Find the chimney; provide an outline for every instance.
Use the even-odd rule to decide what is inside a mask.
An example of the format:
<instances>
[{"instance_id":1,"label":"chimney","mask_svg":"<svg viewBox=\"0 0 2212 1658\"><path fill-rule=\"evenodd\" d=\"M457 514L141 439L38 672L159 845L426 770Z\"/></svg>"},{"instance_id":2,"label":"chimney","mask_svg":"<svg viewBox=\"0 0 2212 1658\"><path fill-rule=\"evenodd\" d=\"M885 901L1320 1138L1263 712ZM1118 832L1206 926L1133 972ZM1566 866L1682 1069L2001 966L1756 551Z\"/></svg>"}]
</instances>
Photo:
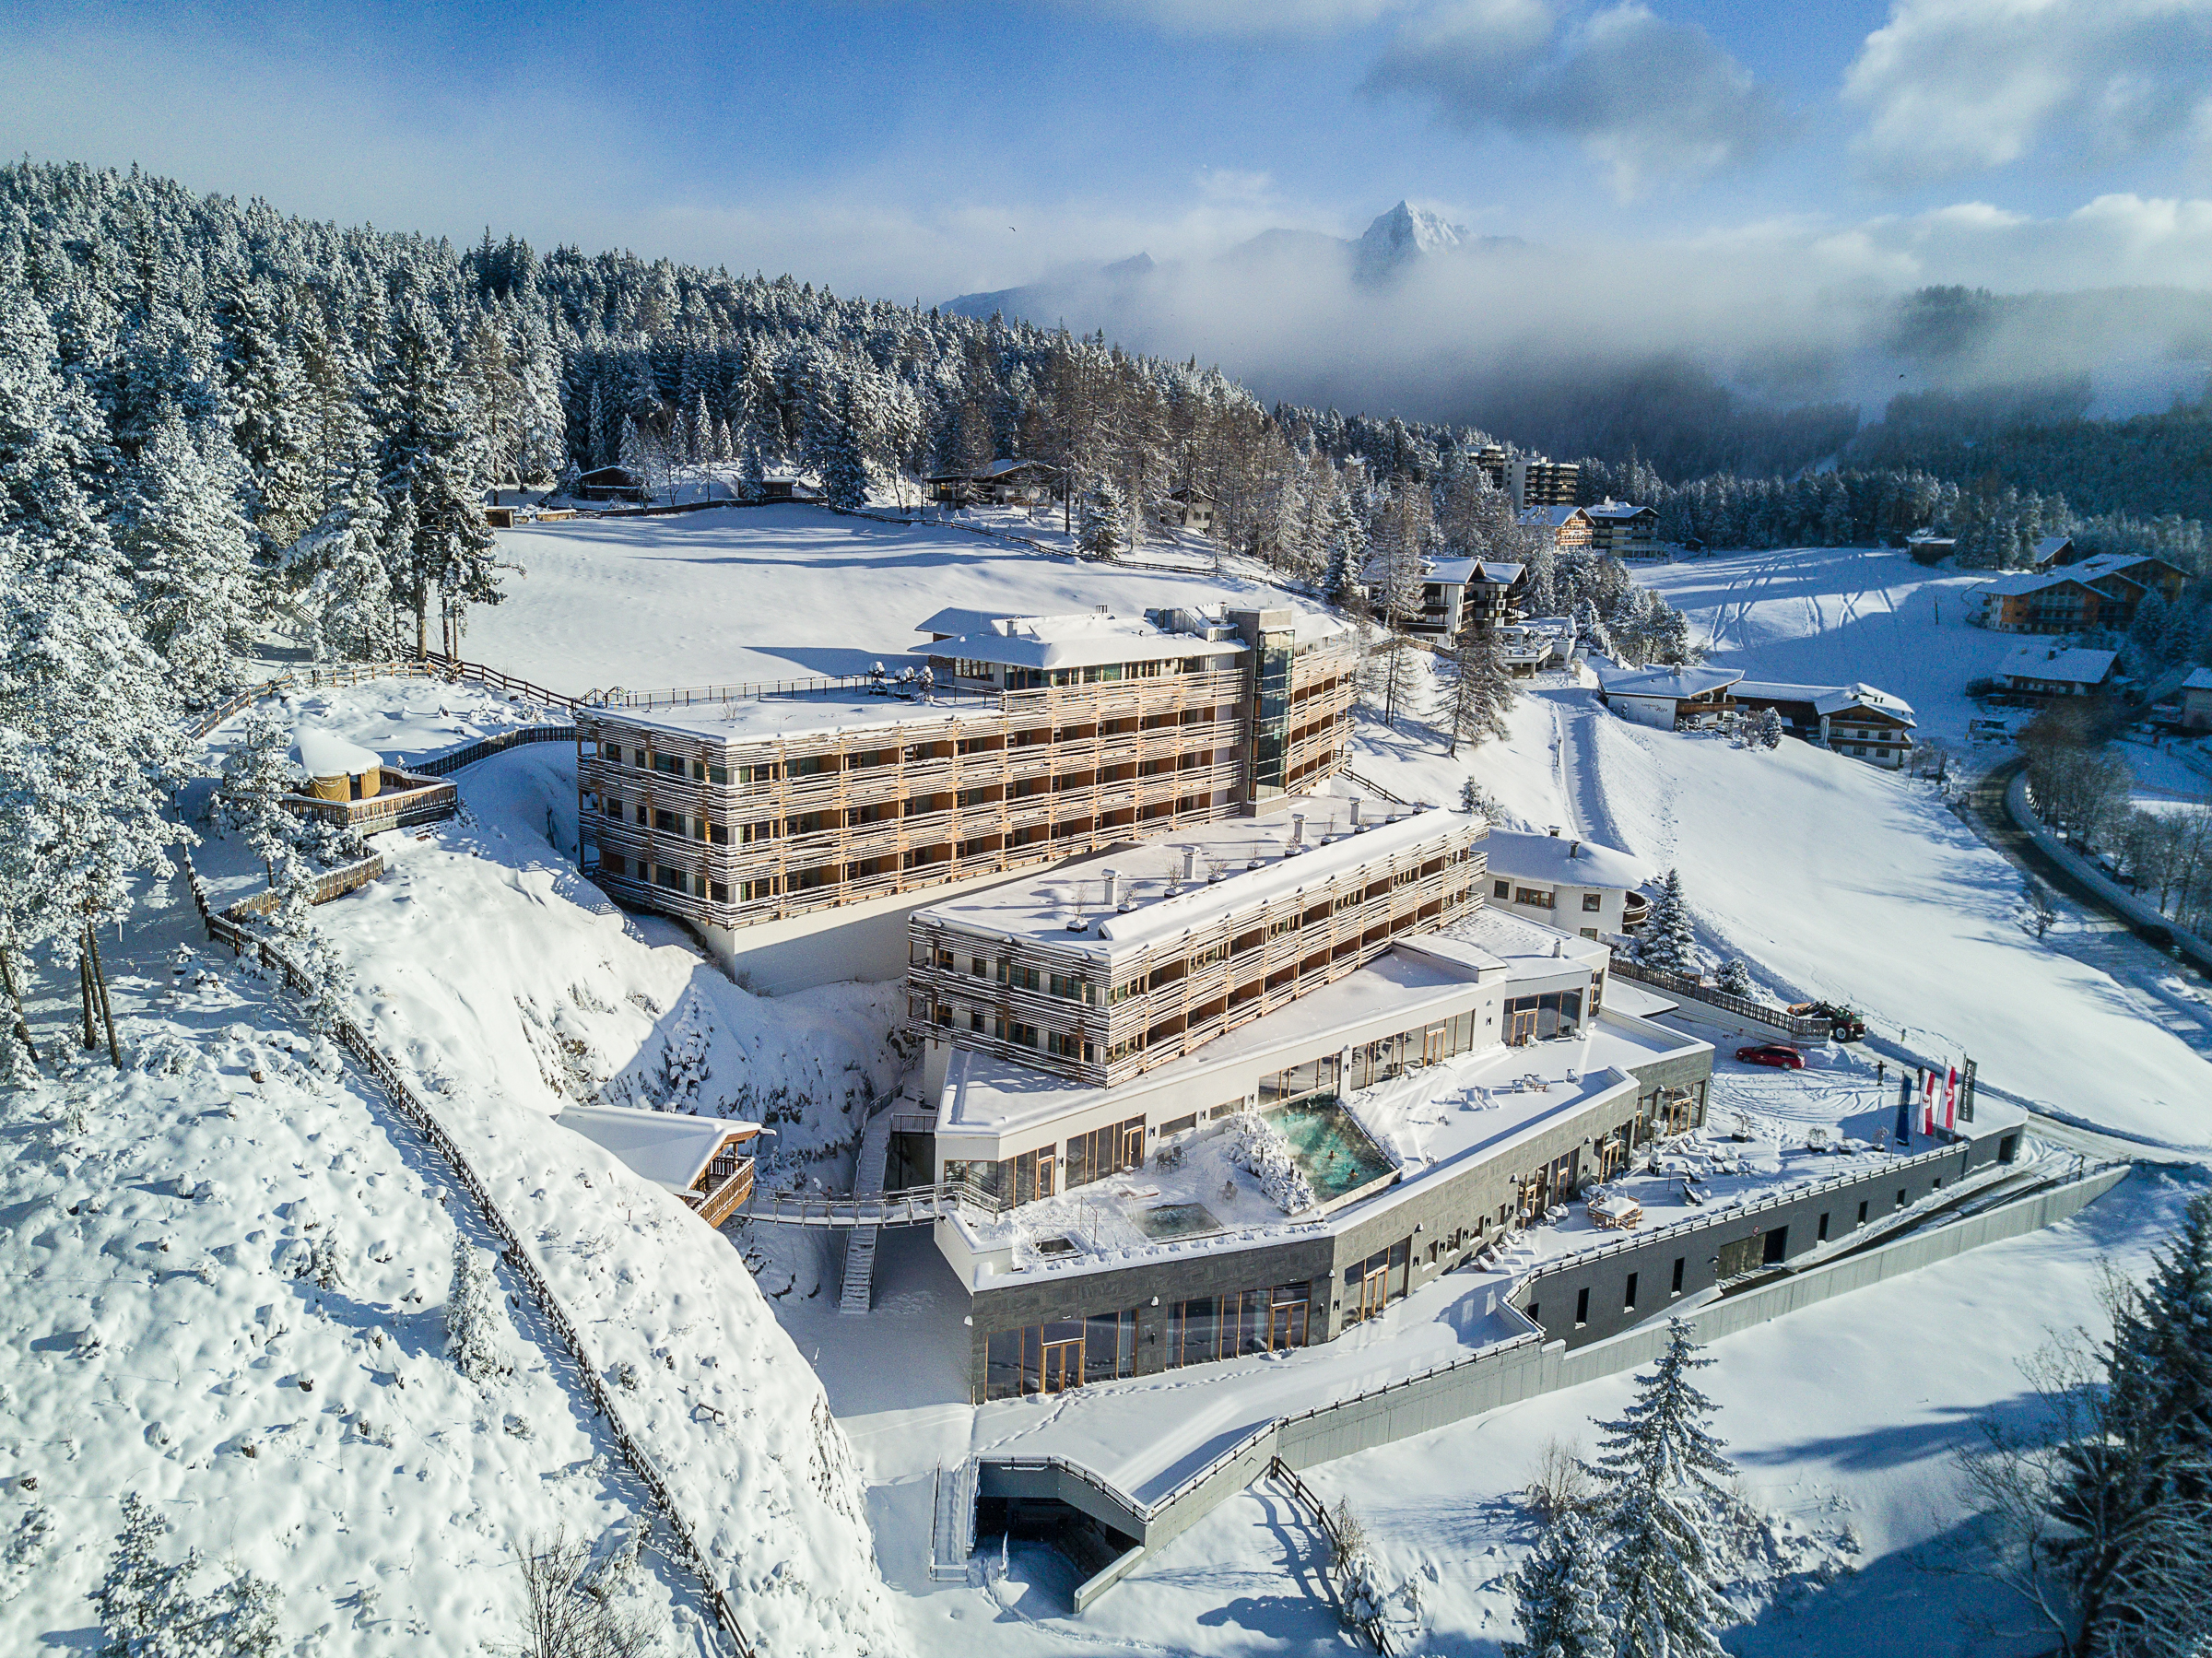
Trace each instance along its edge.
<instances>
[{"instance_id":1,"label":"chimney","mask_svg":"<svg viewBox=\"0 0 2212 1658\"><path fill-rule=\"evenodd\" d=\"M1571 841L1569 853L1569 858L1580 858L1580 840Z\"/></svg>"},{"instance_id":2,"label":"chimney","mask_svg":"<svg viewBox=\"0 0 2212 1658\"><path fill-rule=\"evenodd\" d=\"M1361 817L1362 800L1354 796L1349 802L1349 820L1351 827L1355 829L1361 828Z\"/></svg>"},{"instance_id":3,"label":"chimney","mask_svg":"<svg viewBox=\"0 0 2212 1658\"><path fill-rule=\"evenodd\" d=\"M1194 881L1196 877L1198 853L1197 847L1192 846L1184 848L1182 878L1186 884Z\"/></svg>"},{"instance_id":4,"label":"chimney","mask_svg":"<svg viewBox=\"0 0 2212 1658\"><path fill-rule=\"evenodd\" d=\"M1117 908L1121 899L1121 886L1118 872L1112 869L1104 869L1102 873L1105 889L1105 907L1110 910Z\"/></svg>"},{"instance_id":5,"label":"chimney","mask_svg":"<svg viewBox=\"0 0 2212 1658\"><path fill-rule=\"evenodd\" d=\"M1094 606L1094 613L1100 616L1107 616L1111 615L1110 606L1106 604L1099 604Z\"/></svg>"},{"instance_id":6,"label":"chimney","mask_svg":"<svg viewBox=\"0 0 2212 1658\"><path fill-rule=\"evenodd\" d=\"M1291 813L1291 832L1289 843L1293 847L1302 845L1305 818L1305 813Z\"/></svg>"},{"instance_id":7,"label":"chimney","mask_svg":"<svg viewBox=\"0 0 2212 1658\"><path fill-rule=\"evenodd\" d=\"M1559 838L1560 831L1560 827L1557 825L1547 826L1547 835L1552 838Z\"/></svg>"}]
</instances>

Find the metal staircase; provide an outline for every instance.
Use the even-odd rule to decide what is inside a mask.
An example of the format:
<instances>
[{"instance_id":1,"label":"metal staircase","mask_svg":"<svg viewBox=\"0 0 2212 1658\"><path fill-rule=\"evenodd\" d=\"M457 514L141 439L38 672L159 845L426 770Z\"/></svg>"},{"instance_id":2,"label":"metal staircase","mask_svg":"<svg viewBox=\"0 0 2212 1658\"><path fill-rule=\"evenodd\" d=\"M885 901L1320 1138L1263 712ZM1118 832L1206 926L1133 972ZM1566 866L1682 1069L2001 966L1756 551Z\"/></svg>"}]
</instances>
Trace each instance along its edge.
<instances>
[{"instance_id":1,"label":"metal staircase","mask_svg":"<svg viewBox=\"0 0 2212 1658\"><path fill-rule=\"evenodd\" d=\"M877 1224L857 1225L849 1233L839 1312L865 1315L872 1307L872 1278L878 1232ZM853 1191L855 1201L883 1196L893 1112L888 1106L871 1116L865 1127L856 1160Z\"/></svg>"}]
</instances>

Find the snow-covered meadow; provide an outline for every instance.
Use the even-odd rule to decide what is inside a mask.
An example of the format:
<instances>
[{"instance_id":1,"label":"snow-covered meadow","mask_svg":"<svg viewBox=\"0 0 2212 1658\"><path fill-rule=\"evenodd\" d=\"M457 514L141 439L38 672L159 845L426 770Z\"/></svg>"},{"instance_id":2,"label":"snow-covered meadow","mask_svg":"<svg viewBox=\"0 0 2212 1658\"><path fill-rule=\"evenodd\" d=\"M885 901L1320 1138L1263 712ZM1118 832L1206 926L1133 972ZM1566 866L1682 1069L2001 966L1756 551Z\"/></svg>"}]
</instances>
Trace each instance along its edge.
<instances>
[{"instance_id":1,"label":"snow-covered meadow","mask_svg":"<svg viewBox=\"0 0 2212 1658\"><path fill-rule=\"evenodd\" d=\"M500 606L474 613L464 654L559 690L719 685L865 672L870 663L927 643L916 625L947 606L1003 614L1069 613L1108 604L1123 614L1242 594L1282 604L1288 596L1241 579L1080 561L942 524L905 524L836 514L814 506L779 505L662 517L580 520L500 533L500 553L524 570Z\"/></svg>"},{"instance_id":2,"label":"snow-covered meadow","mask_svg":"<svg viewBox=\"0 0 2212 1658\"><path fill-rule=\"evenodd\" d=\"M72 1081L0 1096L0 1130L10 1148L0 1186L0 1456L6 1493L0 1500L0 1651L90 1643L88 1592L101 1576L124 1492L139 1493L171 1523L166 1558L202 1552L215 1578L249 1570L279 1585L284 1651L309 1636L334 1653L467 1650L516 1638L524 1611L515 1559L563 1531L611 1558L653 1523L653 1510L594 1414L569 1359L502 1270L504 1376L472 1382L446 1358L443 1312L456 1234L488 1258L495 1242L438 1161L324 1041L303 1036L286 1000L228 956L181 943L166 954L121 956L116 979L132 1066L115 1075L98 1057ZM697 1618L697 1585L651 1549L624 1593L659 1623Z\"/></svg>"}]
</instances>

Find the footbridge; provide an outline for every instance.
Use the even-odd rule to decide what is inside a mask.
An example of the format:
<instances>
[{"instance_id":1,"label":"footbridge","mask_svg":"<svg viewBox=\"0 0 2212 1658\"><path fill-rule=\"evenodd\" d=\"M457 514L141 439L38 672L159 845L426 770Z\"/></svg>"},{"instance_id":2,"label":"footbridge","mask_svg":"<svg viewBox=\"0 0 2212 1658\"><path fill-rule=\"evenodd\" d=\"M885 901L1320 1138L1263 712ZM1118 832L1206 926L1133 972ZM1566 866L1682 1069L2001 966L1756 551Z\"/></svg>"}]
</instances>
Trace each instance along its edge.
<instances>
[{"instance_id":1,"label":"footbridge","mask_svg":"<svg viewBox=\"0 0 2212 1658\"><path fill-rule=\"evenodd\" d=\"M774 1224L842 1229L928 1225L951 1217L962 1203L990 1211L997 1206L994 1200L965 1182L904 1188L860 1197L768 1192L757 1186L753 1196L731 1217Z\"/></svg>"}]
</instances>

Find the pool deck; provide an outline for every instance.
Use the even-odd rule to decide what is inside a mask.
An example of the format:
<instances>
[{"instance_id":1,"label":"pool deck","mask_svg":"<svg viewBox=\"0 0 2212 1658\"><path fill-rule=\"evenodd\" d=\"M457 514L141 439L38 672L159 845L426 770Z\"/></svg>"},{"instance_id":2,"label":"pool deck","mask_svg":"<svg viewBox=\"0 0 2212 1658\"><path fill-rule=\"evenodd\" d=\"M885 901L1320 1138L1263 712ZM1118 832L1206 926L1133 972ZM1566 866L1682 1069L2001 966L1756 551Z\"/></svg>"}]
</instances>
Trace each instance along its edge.
<instances>
[{"instance_id":1,"label":"pool deck","mask_svg":"<svg viewBox=\"0 0 2212 1658\"><path fill-rule=\"evenodd\" d=\"M1161 1170L1155 1160L1143 1170L1083 1185L991 1217L968 1208L940 1225L940 1241L950 1232L959 1250L946 1252L971 1293L1032 1274L1053 1276L1110 1270L1178 1255L1247 1248L1335 1229L1380 1214L1544 1128L1559 1117L1639 1089L1627 1066L1649 1063L1698 1045L1693 1039L1635 1017L1607 1012L1573 1037L1477 1051L1354 1093L1342 1105L1393 1164L1381 1179L1307 1211L1287 1215L1262 1193L1253 1175L1230 1161L1226 1135L1204 1133L1185 1144L1182 1168ZM1148 1236L1138 1219L1145 1211L1175 1204L1201 1204L1222 1222L1218 1232L1165 1239Z\"/></svg>"}]
</instances>

